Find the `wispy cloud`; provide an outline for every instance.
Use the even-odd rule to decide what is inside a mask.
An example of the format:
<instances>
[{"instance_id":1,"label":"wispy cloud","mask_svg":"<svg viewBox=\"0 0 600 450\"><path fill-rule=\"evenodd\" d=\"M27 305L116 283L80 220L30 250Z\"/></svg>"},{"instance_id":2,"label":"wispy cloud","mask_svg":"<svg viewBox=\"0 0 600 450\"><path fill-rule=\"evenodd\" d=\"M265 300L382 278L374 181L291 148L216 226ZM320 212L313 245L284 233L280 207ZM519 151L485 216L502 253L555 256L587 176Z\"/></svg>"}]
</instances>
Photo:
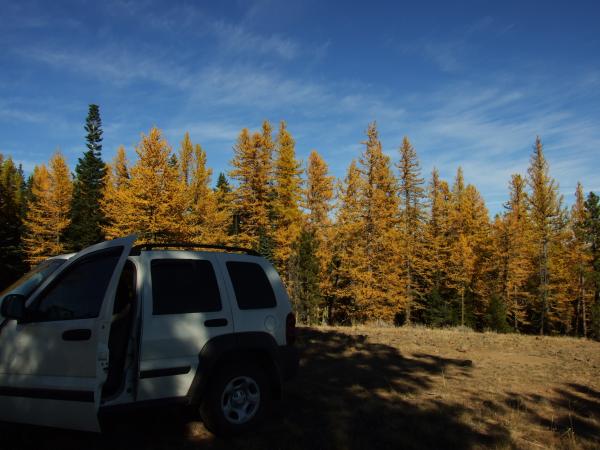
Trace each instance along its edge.
<instances>
[{"instance_id":1,"label":"wispy cloud","mask_svg":"<svg viewBox=\"0 0 600 450\"><path fill-rule=\"evenodd\" d=\"M448 36L444 36L434 35L417 39L413 41L405 42L400 43L398 47L402 53L413 56L419 56L431 62L444 72L452 73L459 72L463 70L469 55L474 51L478 44L475 38L479 33L486 32L495 24L493 18L489 16L485 16L467 26Z\"/></svg>"},{"instance_id":2,"label":"wispy cloud","mask_svg":"<svg viewBox=\"0 0 600 450\"><path fill-rule=\"evenodd\" d=\"M164 85L183 89L189 87L191 83L187 69L176 66L166 66L161 60L161 55L145 56L139 52L133 52L114 46L107 46L93 53L75 48L59 48L51 46L31 46L13 50L24 58L46 64L64 71L74 71L108 81L121 86L134 81L145 80L154 81Z\"/></svg>"},{"instance_id":3,"label":"wispy cloud","mask_svg":"<svg viewBox=\"0 0 600 450\"><path fill-rule=\"evenodd\" d=\"M407 106L406 132L412 137L424 161L424 167L438 166L446 177L452 178L458 165L463 167L467 179L475 184L486 194L486 198L496 202L505 195L509 178L512 173L526 173L535 135L541 135L551 167L551 174L560 182L562 190L569 199L578 179L589 185L596 183L594 154L600 149L600 131L591 119L582 119L580 115L565 105L559 92L561 87L553 89L522 85L517 88L500 83L493 86L469 85L446 86L442 92L435 92L419 98L419 105L412 103ZM586 95L586 90L572 91L571 95ZM399 141L400 133L391 135L393 140Z\"/></svg>"},{"instance_id":4,"label":"wispy cloud","mask_svg":"<svg viewBox=\"0 0 600 450\"><path fill-rule=\"evenodd\" d=\"M132 17L142 17L144 23L162 31L174 33L185 33L197 37L211 37L216 41L218 49L222 52L229 53L272 56L287 60L291 60L297 57L302 51L301 45L295 39L277 34L266 34L254 31L242 23L234 23L220 18L216 18L196 6L186 5L174 5L165 12L148 6L153 1L147 1L140 4L133 2L113 2L114 10L120 11Z\"/></svg>"},{"instance_id":5,"label":"wispy cloud","mask_svg":"<svg viewBox=\"0 0 600 450\"><path fill-rule=\"evenodd\" d=\"M34 123L46 123L49 117L45 114L32 112L0 104L0 116L3 120L12 121Z\"/></svg>"},{"instance_id":6,"label":"wispy cloud","mask_svg":"<svg viewBox=\"0 0 600 450\"><path fill-rule=\"evenodd\" d=\"M221 20L210 23L210 28L216 37L222 49L235 52L252 52L260 54L268 54L275 55L287 60L295 59L299 52L299 46L296 42L289 38L274 34L265 37L252 32L240 25L228 23Z\"/></svg>"},{"instance_id":7,"label":"wispy cloud","mask_svg":"<svg viewBox=\"0 0 600 450\"><path fill-rule=\"evenodd\" d=\"M395 158L403 135L409 135L422 159L423 173L428 173L435 164L447 178L452 178L458 165L463 165L467 178L481 189L490 204L499 205L504 199L510 173L526 171L535 135L542 135L553 174L568 194L579 178L587 189L596 187L595 156L600 149L600 136L595 113L587 115L577 103L599 89L600 77L597 67L569 80L549 79L513 64L510 69L520 78L467 70L480 48L479 37L485 34L502 35L513 28L488 16L461 27L419 37L412 41L391 43L402 52L430 62L437 70L425 69L434 86L407 92L384 75L372 79L370 73L347 71L348 78L340 79L340 71L324 72L321 58L332 57L331 65L344 62L329 49L332 41L316 43L287 34L267 32L258 25L271 4L250 7L245 18L217 17L189 4L160 9L152 2L116 2L109 8L112 20L138 27L132 37L120 35L117 41L109 30L89 48L74 39L47 34L48 39L18 42L3 49L21 63L32 63L27 70L60 74L110 98L122 95L125 101L113 102L113 117L105 124L107 151L120 143L132 143L151 123L162 127L175 149L186 130L196 142L207 143L208 155L224 170L236 137L242 126L259 127L261 119L286 119L303 157L312 147L321 150L335 174L342 177L349 162L359 154L367 123L377 119L386 152ZM0 117L4 122L43 125L53 130L60 118L39 111L47 108L23 107L8 97L0 105ZM23 26L49 28L51 22L42 16ZM62 136L82 130L79 122ZM81 103L81 88L71 97ZM155 41L151 34L164 38L166 43ZM71 142L81 141L79 133ZM382 72L391 68L382 63ZM23 161L33 158L23 153ZM439 69L450 74L440 76ZM78 148L67 143L68 150Z\"/></svg>"}]
</instances>

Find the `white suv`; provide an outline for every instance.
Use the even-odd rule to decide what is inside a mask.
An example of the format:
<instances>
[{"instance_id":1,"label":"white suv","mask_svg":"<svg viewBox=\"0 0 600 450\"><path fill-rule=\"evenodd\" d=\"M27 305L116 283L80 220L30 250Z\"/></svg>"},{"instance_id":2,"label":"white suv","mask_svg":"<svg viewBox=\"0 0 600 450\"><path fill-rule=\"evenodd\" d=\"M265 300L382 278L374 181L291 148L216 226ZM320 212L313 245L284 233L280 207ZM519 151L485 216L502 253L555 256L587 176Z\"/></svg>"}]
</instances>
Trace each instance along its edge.
<instances>
[{"instance_id":1,"label":"white suv","mask_svg":"<svg viewBox=\"0 0 600 450\"><path fill-rule=\"evenodd\" d=\"M182 402L197 407L207 428L217 434L237 434L255 426L263 418L271 400L281 396L283 381L295 375L298 365L298 355L294 346L295 320L286 291L276 271L268 261L253 252L244 249L180 244L150 244L134 246L135 235L94 245L76 254L52 259L52 270L34 271L38 283L31 292L33 274L27 275L1 299L0 318L0 420L99 432L101 419L108 413L169 401ZM170 248L209 248L220 251L171 250Z\"/></svg>"}]
</instances>

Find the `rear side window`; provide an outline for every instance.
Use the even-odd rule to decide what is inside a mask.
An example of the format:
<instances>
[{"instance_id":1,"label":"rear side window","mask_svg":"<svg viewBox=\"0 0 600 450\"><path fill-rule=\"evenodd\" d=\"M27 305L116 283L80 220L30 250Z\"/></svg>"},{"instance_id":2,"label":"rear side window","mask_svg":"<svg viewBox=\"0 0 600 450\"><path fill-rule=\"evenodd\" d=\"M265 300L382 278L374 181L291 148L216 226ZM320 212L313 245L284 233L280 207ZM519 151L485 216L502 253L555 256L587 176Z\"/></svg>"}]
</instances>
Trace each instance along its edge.
<instances>
[{"instance_id":1,"label":"rear side window","mask_svg":"<svg viewBox=\"0 0 600 450\"><path fill-rule=\"evenodd\" d=\"M226 263L229 275L231 279L239 308L243 310L252 309L272 308L276 306L276 299L271 285L263 269L259 264L244 262L235 262L231 261Z\"/></svg>"},{"instance_id":2,"label":"rear side window","mask_svg":"<svg viewBox=\"0 0 600 450\"><path fill-rule=\"evenodd\" d=\"M152 290L153 300L153 315L178 314L219 311L221 307L220 294L215 273L211 262L203 260L183 259L165 260L161 259L151 261Z\"/></svg>"}]
</instances>

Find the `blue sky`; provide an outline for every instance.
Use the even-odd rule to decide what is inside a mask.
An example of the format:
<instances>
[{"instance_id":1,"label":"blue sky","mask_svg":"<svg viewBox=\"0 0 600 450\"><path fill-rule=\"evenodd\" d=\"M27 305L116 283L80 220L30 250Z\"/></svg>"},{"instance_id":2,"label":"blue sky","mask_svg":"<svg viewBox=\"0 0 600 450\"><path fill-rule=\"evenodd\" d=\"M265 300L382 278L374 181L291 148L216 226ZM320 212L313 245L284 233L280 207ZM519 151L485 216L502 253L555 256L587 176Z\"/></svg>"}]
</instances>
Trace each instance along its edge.
<instances>
[{"instance_id":1,"label":"blue sky","mask_svg":"<svg viewBox=\"0 0 600 450\"><path fill-rule=\"evenodd\" d=\"M72 168L85 147L83 125L89 103L99 103L104 125L104 158L111 161L119 144L125 145L130 159L141 134L155 125L163 129L171 145L177 149L185 131L204 147L215 173L227 170L235 138L242 127L258 128L264 118L276 122L284 118L297 142L297 153L304 161L311 149L317 149L325 158L335 176L343 176L348 163L359 154L367 123L377 120L385 151L396 161L403 134L409 136L418 153L427 178L434 164L449 181L461 164L467 181L475 184L483 194L492 213L499 211L507 196L507 184L511 173L525 172L536 134L542 137L553 174L569 202L578 180L589 190L600 191L600 24L600 5L596 2L471 1L455 2L325 2L321 0L237 2L115 1L0 1L0 152L14 156L29 171L60 147Z\"/></svg>"}]
</instances>

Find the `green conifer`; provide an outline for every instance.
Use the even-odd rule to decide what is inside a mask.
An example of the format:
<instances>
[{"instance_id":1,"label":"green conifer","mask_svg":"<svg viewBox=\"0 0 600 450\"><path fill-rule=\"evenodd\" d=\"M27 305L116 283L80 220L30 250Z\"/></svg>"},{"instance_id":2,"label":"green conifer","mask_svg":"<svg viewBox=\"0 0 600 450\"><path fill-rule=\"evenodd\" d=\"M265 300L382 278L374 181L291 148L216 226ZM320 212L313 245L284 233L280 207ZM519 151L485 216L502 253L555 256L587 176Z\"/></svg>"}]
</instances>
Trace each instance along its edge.
<instances>
[{"instance_id":1,"label":"green conifer","mask_svg":"<svg viewBox=\"0 0 600 450\"><path fill-rule=\"evenodd\" d=\"M104 236L101 227L105 222L105 218L101 210L100 203L104 186L104 178L106 174L106 167L101 157L103 133L101 119L98 105L90 104L89 110L84 129L87 133L86 138L88 149L78 161L75 172L73 196L71 212L71 224L67 232L68 244L74 251L103 240Z\"/></svg>"}]
</instances>

